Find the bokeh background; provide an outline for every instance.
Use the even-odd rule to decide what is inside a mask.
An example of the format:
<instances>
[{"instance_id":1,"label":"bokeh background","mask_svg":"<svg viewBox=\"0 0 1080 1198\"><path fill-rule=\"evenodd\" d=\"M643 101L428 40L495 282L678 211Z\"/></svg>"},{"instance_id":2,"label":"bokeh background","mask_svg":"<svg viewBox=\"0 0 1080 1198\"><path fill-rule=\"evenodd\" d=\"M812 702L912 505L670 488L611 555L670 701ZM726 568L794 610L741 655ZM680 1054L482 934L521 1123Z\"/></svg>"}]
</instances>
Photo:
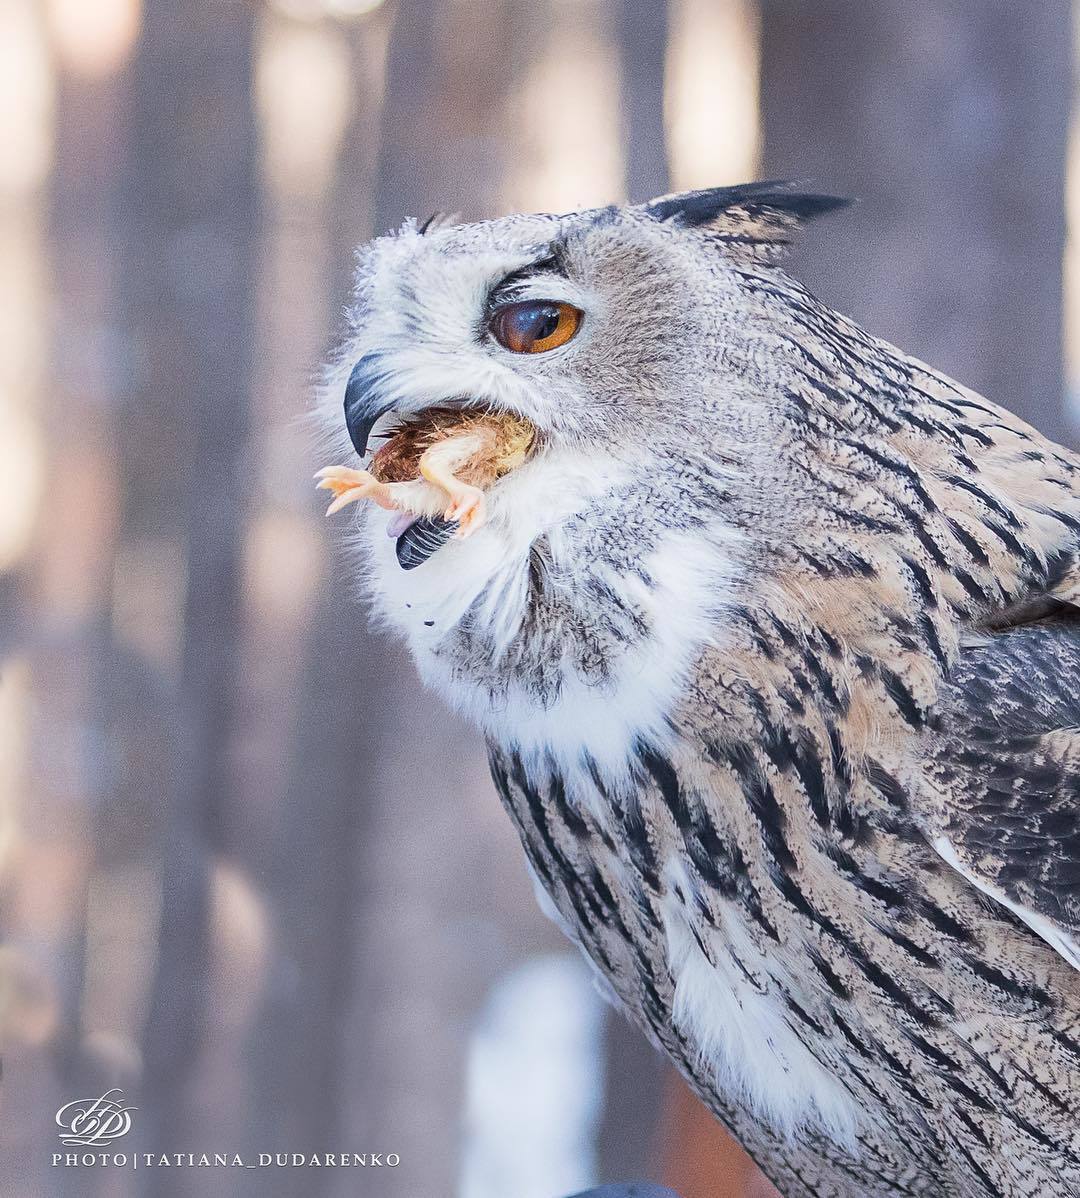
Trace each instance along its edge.
<instances>
[{"instance_id":1,"label":"bokeh background","mask_svg":"<svg viewBox=\"0 0 1080 1198\"><path fill-rule=\"evenodd\" d=\"M310 480L316 462L302 420L311 379L340 319L356 244L412 215L565 208L757 177L789 177L860 198L858 206L811 231L793 266L820 294L867 325L1071 442L1080 366L1080 139L1076 133L1072 0L198 0L5 0L0 12L0 704L0 981L5 1059L0 1161L2 1195L210 1195L555 1198L600 1179L663 1177L690 1198L742 1198L767 1191L647 1047L595 997L584 966L537 910L514 837L486 778L477 739L421 691L402 651L371 632ZM54 1170L57 1107L113 1085L138 1107L128 1151L398 1152L394 1170Z\"/></svg>"}]
</instances>

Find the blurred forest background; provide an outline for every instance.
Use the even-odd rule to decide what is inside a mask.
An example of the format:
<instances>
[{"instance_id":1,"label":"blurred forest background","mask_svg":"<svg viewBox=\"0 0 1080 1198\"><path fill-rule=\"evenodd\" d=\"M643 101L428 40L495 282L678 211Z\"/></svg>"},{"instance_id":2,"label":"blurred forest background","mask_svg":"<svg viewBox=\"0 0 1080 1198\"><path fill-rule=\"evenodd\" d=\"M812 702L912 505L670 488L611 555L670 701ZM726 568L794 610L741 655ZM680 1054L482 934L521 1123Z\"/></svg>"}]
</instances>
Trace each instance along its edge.
<instances>
[{"instance_id":1,"label":"blurred forest background","mask_svg":"<svg viewBox=\"0 0 1080 1198\"><path fill-rule=\"evenodd\" d=\"M1072 0L307 0L5 0L0 15L0 608L0 892L5 932L0 965L5 1050L0 1191L4 1196L369 1195L382 1198L555 1198L603 1178L663 1177L690 1198L734 1198L768 1191L637 1036L594 997L584 966L539 912L473 736L421 690L400 650L371 632L311 482L315 462L302 422L310 380L341 316L356 244L412 215L555 209L759 177L789 177L860 198L858 206L814 230L793 267L820 294L870 327L1069 441L1080 368L1080 141L1076 135ZM376 1170L54 1170L56 1108L114 1085L138 1108L128 1151L396 1151L401 1166Z\"/></svg>"}]
</instances>

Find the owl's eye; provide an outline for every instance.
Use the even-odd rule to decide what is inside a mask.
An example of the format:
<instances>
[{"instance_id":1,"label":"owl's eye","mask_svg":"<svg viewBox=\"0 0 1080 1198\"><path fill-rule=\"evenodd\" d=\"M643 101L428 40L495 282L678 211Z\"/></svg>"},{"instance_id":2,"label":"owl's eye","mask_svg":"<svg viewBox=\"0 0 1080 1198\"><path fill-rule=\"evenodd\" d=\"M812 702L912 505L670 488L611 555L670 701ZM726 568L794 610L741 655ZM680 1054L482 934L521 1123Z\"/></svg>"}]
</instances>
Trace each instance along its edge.
<instances>
[{"instance_id":1,"label":"owl's eye","mask_svg":"<svg viewBox=\"0 0 1080 1198\"><path fill-rule=\"evenodd\" d=\"M500 344L514 353L540 353L562 346L575 335L581 322L582 311L564 302L540 300L528 300L507 304L497 309L490 321L491 332Z\"/></svg>"}]
</instances>

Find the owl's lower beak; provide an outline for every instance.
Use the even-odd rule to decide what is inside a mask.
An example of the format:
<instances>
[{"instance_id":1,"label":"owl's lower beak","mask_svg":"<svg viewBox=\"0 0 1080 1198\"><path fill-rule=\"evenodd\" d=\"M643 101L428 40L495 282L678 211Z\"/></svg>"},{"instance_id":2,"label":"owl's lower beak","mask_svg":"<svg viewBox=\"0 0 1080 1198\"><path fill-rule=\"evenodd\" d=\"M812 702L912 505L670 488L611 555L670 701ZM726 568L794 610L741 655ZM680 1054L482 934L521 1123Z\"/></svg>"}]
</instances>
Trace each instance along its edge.
<instances>
[{"instance_id":1,"label":"owl's lower beak","mask_svg":"<svg viewBox=\"0 0 1080 1198\"><path fill-rule=\"evenodd\" d=\"M361 458L365 457L371 432L379 418L394 406L380 396L378 386L381 376L381 360L378 355L369 354L360 358L352 369L345 389L344 410L346 425L354 447Z\"/></svg>"}]
</instances>

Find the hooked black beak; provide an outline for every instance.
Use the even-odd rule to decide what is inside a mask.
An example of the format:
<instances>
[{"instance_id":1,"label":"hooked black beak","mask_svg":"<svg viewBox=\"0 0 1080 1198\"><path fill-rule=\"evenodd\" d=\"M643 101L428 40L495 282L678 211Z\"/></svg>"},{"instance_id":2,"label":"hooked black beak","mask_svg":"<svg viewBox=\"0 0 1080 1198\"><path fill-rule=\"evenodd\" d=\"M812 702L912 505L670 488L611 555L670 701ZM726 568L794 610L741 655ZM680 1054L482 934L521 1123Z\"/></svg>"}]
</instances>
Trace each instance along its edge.
<instances>
[{"instance_id":1,"label":"hooked black beak","mask_svg":"<svg viewBox=\"0 0 1080 1198\"><path fill-rule=\"evenodd\" d=\"M366 456L369 436L377 420L392 408L392 403L381 399L378 386L382 377L382 361L380 355L369 354L360 358L352 369L345 389L344 406L345 421L354 447L361 458Z\"/></svg>"}]
</instances>

